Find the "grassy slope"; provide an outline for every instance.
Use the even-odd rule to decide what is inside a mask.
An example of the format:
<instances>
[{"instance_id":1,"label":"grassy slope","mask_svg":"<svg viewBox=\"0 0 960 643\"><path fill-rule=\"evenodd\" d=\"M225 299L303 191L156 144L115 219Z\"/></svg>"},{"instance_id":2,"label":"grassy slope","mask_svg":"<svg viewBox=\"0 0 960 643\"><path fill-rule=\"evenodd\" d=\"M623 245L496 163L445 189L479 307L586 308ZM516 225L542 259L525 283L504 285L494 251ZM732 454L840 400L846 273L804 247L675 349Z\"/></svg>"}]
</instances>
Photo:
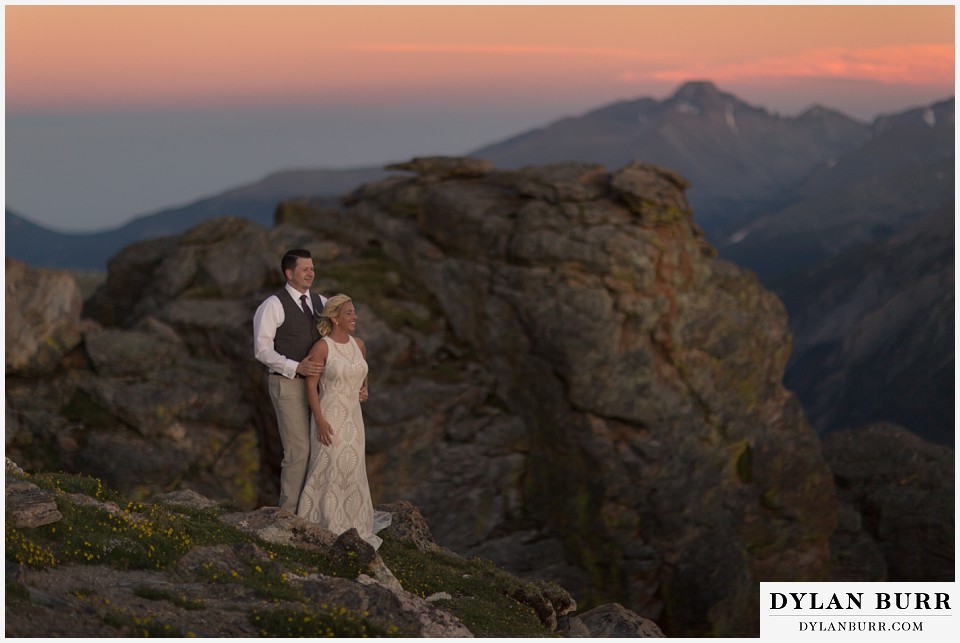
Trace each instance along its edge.
<instances>
[{"instance_id":1,"label":"grassy slope","mask_svg":"<svg viewBox=\"0 0 960 643\"><path fill-rule=\"evenodd\" d=\"M312 607L289 576L315 574L354 579L362 570L356 565L292 546L269 543L222 522L220 516L234 509L227 506L199 511L175 506L128 501L93 478L59 473L18 476L54 493L63 519L55 523L31 529L15 529L8 515L5 532L7 567L6 591L7 609L25 609L31 604L31 591L11 573L11 561L30 568L56 570L59 566L80 564L127 570L170 570L194 546L250 543L269 553L272 565L261 567L262 561L251 559L228 574L213 569L201 581L210 584L241 585L264 601L254 606L237 605L262 636L388 636L398 633L395 627L335 606L325 612ZM511 637L550 636L531 608L510 597L527 584L481 559L464 559L451 554L421 552L408 543L386 540L381 550L381 557L407 590L423 597L442 591L452 596L434 603L458 617L477 636ZM112 610L103 617L103 624L144 635L190 635L145 614L131 615ZM188 610L204 611L204 601L169 590L139 590L137 596L173 604ZM82 504L73 493L97 499L101 505ZM102 504L113 502L120 511L111 511Z\"/></svg>"}]
</instances>

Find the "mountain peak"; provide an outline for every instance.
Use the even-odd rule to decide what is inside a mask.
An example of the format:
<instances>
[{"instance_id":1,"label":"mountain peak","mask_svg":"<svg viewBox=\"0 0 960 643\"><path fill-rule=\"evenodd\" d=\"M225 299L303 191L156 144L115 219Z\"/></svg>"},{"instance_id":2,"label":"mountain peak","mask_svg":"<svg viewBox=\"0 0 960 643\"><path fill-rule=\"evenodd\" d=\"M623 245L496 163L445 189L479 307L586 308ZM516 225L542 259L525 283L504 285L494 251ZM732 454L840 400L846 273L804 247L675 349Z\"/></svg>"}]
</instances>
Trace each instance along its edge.
<instances>
[{"instance_id":1,"label":"mountain peak","mask_svg":"<svg viewBox=\"0 0 960 643\"><path fill-rule=\"evenodd\" d=\"M673 96L666 100L665 104L685 112L701 113L719 109L726 109L735 104L741 103L735 96L720 91L716 85L709 81L691 81L680 86Z\"/></svg>"},{"instance_id":2,"label":"mountain peak","mask_svg":"<svg viewBox=\"0 0 960 643\"><path fill-rule=\"evenodd\" d=\"M816 103L811 105L800 114L797 118L797 122L806 122L819 121L823 122L830 121L859 122L839 111Z\"/></svg>"},{"instance_id":3,"label":"mountain peak","mask_svg":"<svg viewBox=\"0 0 960 643\"><path fill-rule=\"evenodd\" d=\"M680 86L671 99L680 99L693 101L708 98L720 97L722 94L714 83L710 81L689 81Z\"/></svg>"}]
</instances>

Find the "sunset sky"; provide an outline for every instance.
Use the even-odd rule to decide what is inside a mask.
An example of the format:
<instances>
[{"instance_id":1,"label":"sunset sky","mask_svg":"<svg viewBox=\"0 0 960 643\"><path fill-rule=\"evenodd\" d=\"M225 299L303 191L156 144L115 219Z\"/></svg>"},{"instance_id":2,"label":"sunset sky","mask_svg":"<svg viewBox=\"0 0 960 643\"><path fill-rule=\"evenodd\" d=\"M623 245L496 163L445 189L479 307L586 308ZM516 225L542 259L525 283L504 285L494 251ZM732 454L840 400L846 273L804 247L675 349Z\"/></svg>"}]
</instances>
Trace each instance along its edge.
<instances>
[{"instance_id":1,"label":"sunset sky","mask_svg":"<svg viewBox=\"0 0 960 643\"><path fill-rule=\"evenodd\" d=\"M13 4L5 7L6 123L6 206L38 223L64 231L112 228L130 219L248 183L279 169L369 166L430 154L460 154L518 133L624 99L667 97L686 80L710 80L747 102L790 116L817 102L868 122L877 115L947 98L955 92L954 6L843 6L444 6L45 6Z\"/></svg>"}]
</instances>

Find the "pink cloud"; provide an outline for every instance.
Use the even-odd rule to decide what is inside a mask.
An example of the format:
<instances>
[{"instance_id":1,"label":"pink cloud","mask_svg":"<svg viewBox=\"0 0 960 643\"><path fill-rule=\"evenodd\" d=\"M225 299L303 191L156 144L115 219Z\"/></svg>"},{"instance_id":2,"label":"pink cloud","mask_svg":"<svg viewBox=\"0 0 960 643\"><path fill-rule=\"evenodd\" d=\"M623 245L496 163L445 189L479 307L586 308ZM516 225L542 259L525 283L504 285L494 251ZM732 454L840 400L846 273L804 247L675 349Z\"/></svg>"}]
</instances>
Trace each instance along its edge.
<instances>
[{"instance_id":1,"label":"pink cloud","mask_svg":"<svg viewBox=\"0 0 960 643\"><path fill-rule=\"evenodd\" d=\"M644 80L681 81L694 77L704 77L723 82L762 78L838 78L875 81L887 83L923 84L952 84L954 77L954 47L950 45L906 45L856 49L837 47L810 50L789 56L762 58L741 63L713 65L706 64L649 72L624 72L620 78L626 82Z\"/></svg>"},{"instance_id":2,"label":"pink cloud","mask_svg":"<svg viewBox=\"0 0 960 643\"><path fill-rule=\"evenodd\" d=\"M597 47L582 47L531 45L457 44L434 44L390 42L362 43L347 46L348 50L376 53L427 53L472 54L533 55L585 55L601 57L638 58L654 60L662 59L663 53L659 51L645 51L632 48Z\"/></svg>"}]
</instances>

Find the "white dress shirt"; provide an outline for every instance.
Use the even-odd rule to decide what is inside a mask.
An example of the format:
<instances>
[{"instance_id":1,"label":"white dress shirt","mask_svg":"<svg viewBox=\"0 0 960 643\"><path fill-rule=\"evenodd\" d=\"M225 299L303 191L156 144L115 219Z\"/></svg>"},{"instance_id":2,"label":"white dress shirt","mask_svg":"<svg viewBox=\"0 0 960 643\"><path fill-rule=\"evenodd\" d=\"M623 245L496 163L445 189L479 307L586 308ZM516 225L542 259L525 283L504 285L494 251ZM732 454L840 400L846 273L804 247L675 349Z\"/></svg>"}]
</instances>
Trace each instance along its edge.
<instances>
[{"instance_id":1,"label":"white dress shirt","mask_svg":"<svg viewBox=\"0 0 960 643\"><path fill-rule=\"evenodd\" d=\"M299 362L287 358L274 350L274 340L277 328L283 324L285 318L283 306L277 295L270 295L258 308L253 318L255 350L255 358L265 365L271 372L280 374L291 379L295 377ZM313 302L309 292L305 293L300 293L288 283L285 288L296 304L300 306L300 294L305 294L308 307L313 311ZM325 304L327 299L319 294L321 302Z\"/></svg>"}]
</instances>

